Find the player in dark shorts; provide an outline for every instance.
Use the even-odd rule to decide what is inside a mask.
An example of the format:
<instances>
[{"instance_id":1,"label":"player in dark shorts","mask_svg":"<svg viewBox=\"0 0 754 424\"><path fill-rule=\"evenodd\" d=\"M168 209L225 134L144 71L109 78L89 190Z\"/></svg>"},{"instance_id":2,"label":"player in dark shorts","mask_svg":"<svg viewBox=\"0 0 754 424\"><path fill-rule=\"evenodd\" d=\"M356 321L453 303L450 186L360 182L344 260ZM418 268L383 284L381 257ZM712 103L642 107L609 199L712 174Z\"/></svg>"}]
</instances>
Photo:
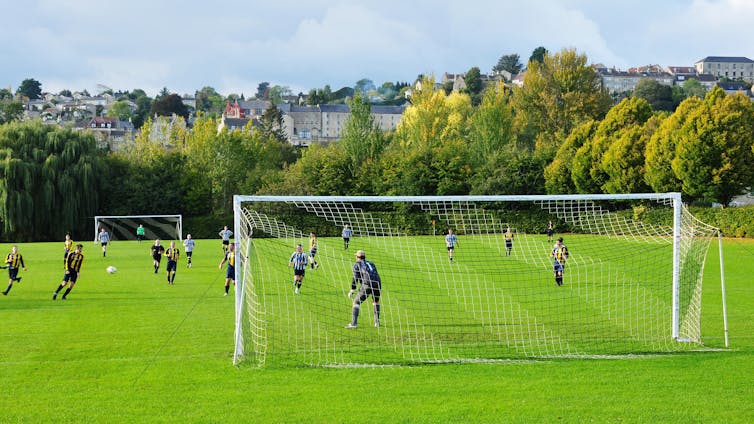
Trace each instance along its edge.
<instances>
[{"instance_id":1,"label":"player in dark shorts","mask_svg":"<svg viewBox=\"0 0 754 424\"><path fill-rule=\"evenodd\" d=\"M360 306L370 295L372 296L374 315L374 327L380 327L380 310L381 280L374 263L367 261L363 250L358 250L355 255L357 259L352 268L353 276L349 298L353 298L352 315L352 321L344 328L353 329L357 328L358 318L360 310ZM357 284L360 284L358 293L356 293Z\"/></svg>"},{"instance_id":2,"label":"player in dark shorts","mask_svg":"<svg viewBox=\"0 0 754 424\"><path fill-rule=\"evenodd\" d=\"M65 274L61 283L53 294L52 299L56 300L58 294L64 287L68 286L62 297L63 301L67 299L67 295L70 293L77 281L77 278L80 272L84 257L82 253L83 245L81 244L77 244L76 249L68 253L65 262Z\"/></svg>"},{"instance_id":3,"label":"player in dark shorts","mask_svg":"<svg viewBox=\"0 0 754 424\"><path fill-rule=\"evenodd\" d=\"M229 245L229 249L226 253L223 260L218 267L220 270L225 262L229 263L228 264L226 271L225 285L224 287L225 291L224 296L228 296L229 289L231 281L235 287L235 243Z\"/></svg>"},{"instance_id":4,"label":"player in dark shorts","mask_svg":"<svg viewBox=\"0 0 754 424\"><path fill-rule=\"evenodd\" d=\"M548 238L548 242L552 242L552 240L554 233L554 227L552 221L548 221L547 232Z\"/></svg>"},{"instance_id":5,"label":"player in dark shorts","mask_svg":"<svg viewBox=\"0 0 754 424\"><path fill-rule=\"evenodd\" d=\"M165 256L168 257L166 271L167 269L167 283L170 285L174 285L174 282L177 269L177 263L180 255L180 251L175 246L175 242L171 240L170 246L165 252Z\"/></svg>"},{"instance_id":6,"label":"player in dark shorts","mask_svg":"<svg viewBox=\"0 0 754 424\"><path fill-rule=\"evenodd\" d=\"M563 286L563 277L566 260L568 259L569 255L568 249L563 243L563 238L559 237L551 252L550 257L553 258L553 269L555 277L555 281L558 286Z\"/></svg>"},{"instance_id":7,"label":"player in dark shorts","mask_svg":"<svg viewBox=\"0 0 754 424\"><path fill-rule=\"evenodd\" d=\"M11 252L6 256L5 265L1 268L8 268L9 279L9 283L5 291L2 292L3 295L7 295L12 288L14 282L20 282L23 277L18 277L18 272L22 267L25 272L27 269L24 263L23 256L18 252L18 248L14 245Z\"/></svg>"},{"instance_id":8,"label":"player in dark shorts","mask_svg":"<svg viewBox=\"0 0 754 424\"><path fill-rule=\"evenodd\" d=\"M291 256L288 267L294 266L294 277L293 284L295 287L294 293L298 294L302 285L305 274L305 272L308 262L308 258L307 254L303 252L303 246L299 243L296 247L296 249Z\"/></svg>"},{"instance_id":9,"label":"player in dark shorts","mask_svg":"<svg viewBox=\"0 0 754 424\"><path fill-rule=\"evenodd\" d=\"M151 248L151 255L153 259L154 273L157 273L159 268L162 257L166 249L161 245L160 239L156 239L153 246Z\"/></svg>"}]
</instances>

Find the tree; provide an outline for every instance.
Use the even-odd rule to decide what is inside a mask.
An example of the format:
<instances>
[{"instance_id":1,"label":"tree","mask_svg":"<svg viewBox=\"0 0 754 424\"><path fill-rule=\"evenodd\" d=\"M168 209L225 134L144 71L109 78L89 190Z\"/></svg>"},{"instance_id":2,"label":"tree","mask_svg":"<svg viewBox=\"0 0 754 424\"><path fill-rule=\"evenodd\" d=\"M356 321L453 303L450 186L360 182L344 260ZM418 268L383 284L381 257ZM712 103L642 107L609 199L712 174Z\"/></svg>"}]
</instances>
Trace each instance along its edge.
<instances>
[{"instance_id":1,"label":"tree","mask_svg":"<svg viewBox=\"0 0 754 424\"><path fill-rule=\"evenodd\" d=\"M494 72L499 74L504 70L512 75L516 75L523 69L523 65L520 61L520 55L513 53L515 54L510 54L501 56L497 63L493 68Z\"/></svg>"},{"instance_id":2,"label":"tree","mask_svg":"<svg viewBox=\"0 0 754 424\"><path fill-rule=\"evenodd\" d=\"M578 192L583 193L596 193L605 192L609 176L603 164L603 157L611 145L627 133L634 137L644 124L652 115L651 107L645 100L637 98L625 99L610 110L605 119L600 122L591 140L586 140L582 146L577 150L573 158L572 171L573 182Z\"/></svg>"},{"instance_id":3,"label":"tree","mask_svg":"<svg viewBox=\"0 0 754 424\"><path fill-rule=\"evenodd\" d=\"M754 107L746 96L740 93L728 96L721 88L716 87L705 96L702 106L691 112L680 131L676 147L676 156L672 163L673 170L682 183L683 192L693 199L719 202L726 207L734 197L745 192L751 185L754 178L754 169L751 165L754 161L751 138L754 131Z\"/></svg>"},{"instance_id":4,"label":"tree","mask_svg":"<svg viewBox=\"0 0 754 424\"><path fill-rule=\"evenodd\" d=\"M43 125L40 121L13 123L0 126L0 185L0 216L4 238L19 241L34 241L58 239L67 231L82 227L95 213L99 198L98 184L101 179L107 177L100 165L99 155L94 138L90 133L54 126Z\"/></svg>"},{"instance_id":5,"label":"tree","mask_svg":"<svg viewBox=\"0 0 754 424\"><path fill-rule=\"evenodd\" d=\"M197 110L209 113L221 113L224 104L222 96L212 87L205 86L200 90L195 93L196 105Z\"/></svg>"},{"instance_id":6,"label":"tree","mask_svg":"<svg viewBox=\"0 0 754 424\"><path fill-rule=\"evenodd\" d=\"M549 52L548 51L545 47L539 46L533 50L529 59L529 63L534 62L542 63L544 60L545 56L547 56Z\"/></svg>"},{"instance_id":7,"label":"tree","mask_svg":"<svg viewBox=\"0 0 754 424\"><path fill-rule=\"evenodd\" d=\"M645 146L662 121L662 117L652 116L643 126L635 125L622 132L607 149L602 158L601 167L607 176L607 180L603 186L603 191L607 193L640 193L649 192L649 187L644 180L645 158Z\"/></svg>"},{"instance_id":8,"label":"tree","mask_svg":"<svg viewBox=\"0 0 754 424\"><path fill-rule=\"evenodd\" d=\"M291 89L287 86L281 86L275 85L269 89L269 100L274 104L281 104L286 102L285 97L292 95Z\"/></svg>"},{"instance_id":9,"label":"tree","mask_svg":"<svg viewBox=\"0 0 754 424\"><path fill-rule=\"evenodd\" d=\"M0 89L0 101L4 101L13 100L13 95L10 89Z\"/></svg>"},{"instance_id":10,"label":"tree","mask_svg":"<svg viewBox=\"0 0 754 424\"><path fill-rule=\"evenodd\" d=\"M111 106L107 112L106 116L111 117L115 117L122 121L128 121L132 117L132 113L130 105L125 101L118 101L111 105Z\"/></svg>"},{"instance_id":11,"label":"tree","mask_svg":"<svg viewBox=\"0 0 754 424\"><path fill-rule=\"evenodd\" d=\"M355 84L353 88L354 92L361 91L362 95L366 97L368 92L376 89L375 85L372 80L367 78L359 79Z\"/></svg>"},{"instance_id":12,"label":"tree","mask_svg":"<svg viewBox=\"0 0 754 424\"><path fill-rule=\"evenodd\" d=\"M24 107L22 102L16 101L2 100L4 101L0 101L0 124L3 124L14 121L20 121L23 116Z\"/></svg>"},{"instance_id":13,"label":"tree","mask_svg":"<svg viewBox=\"0 0 754 424\"><path fill-rule=\"evenodd\" d=\"M575 127L590 120L601 120L612 105L612 100L607 90L602 87L601 78L594 68L588 65L586 56L578 53L573 49L566 49L553 55L547 54L542 62L531 61L525 76L523 88L514 88L512 105L516 112L516 122L519 133L519 139L531 147L535 139L542 133L554 135L559 132L565 135L569 134Z\"/></svg>"},{"instance_id":14,"label":"tree","mask_svg":"<svg viewBox=\"0 0 754 424\"><path fill-rule=\"evenodd\" d=\"M268 82L262 82L258 84L257 90L255 96L256 99L261 100L269 100L269 93L270 83Z\"/></svg>"},{"instance_id":15,"label":"tree","mask_svg":"<svg viewBox=\"0 0 754 424\"><path fill-rule=\"evenodd\" d=\"M650 78L641 78L637 84L633 92L633 97L642 98L647 101L654 110L661 111L667 111L672 112L675 108L675 104L673 99L672 90L670 86L662 84L655 80Z\"/></svg>"},{"instance_id":16,"label":"tree","mask_svg":"<svg viewBox=\"0 0 754 424\"><path fill-rule=\"evenodd\" d=\"M501 150L505 147L515 145L516 139L513 122L513 111L510 105L510 92L501 81L498 85L491 85L485 90L480 104L470 117L469 134L471 157L475 166L480 166L486 163L493 157L494 153Z\"/></svg>"},{"instance_id":17,"label":"tree","mask_svg":"<svg viewBox=\"0 0 754 424\"><path fill-rule=\"evenodd\" d=\"M385 140L371 113L371 107L366 97L362 95L360 91L355 91L354 96L346 101L350 109L350 114L345 124L340 143L345 155L350 176L353 180L352 184L360 194L375 194L374 183L376 175L375 166L385 145Z\"/></svg>"},{"instance_id":18,"label":"tree","mask_svg":"<svg viewBox=\"0 0 754 424\"><path fill-rule=\"evenodd\" d=\"M132 122L136 128L141 128L145 121L150 117L150 113L152 106L152 99L146 96L139 96L135 101L137 107L132 117Z\"/></svg>"},{"instance_id":19,"label":"tree","mask_svg":"<svg viewBox=\"0 0 754 424\"><path fill-rule=\"evenodd\" d=\"M701 83L698 79L692 78L685 81L682 86L687 96L695 96L703 99L706 94L707 90Z\"/></svg>"},{"instance_id":20,"label":"tree","mask_svg":"<svg viewBox=\"0 0 754 424\"><path fill-rule=\"evenodd\" d=\"M466 89L465 90L469 95L472 101L472 105L478 105L481 100L479 95L481 92L483 86L482 82L480 69L477 67L471 67L464 76L464 81L466 85Z\"/></svg>"},{"instance_id":21,"label":"tree","mask_svg":"<svg viewBox=\"0 0 754 424\"><path fill-rule=\"evenodd\" d=\"M22 81L21 85L17 88L16 94L26 97L30 99L37 99L41 98L42 91L40 82L32 78L29 78Z\"/></svg>"},{"instance_id":22,"label":"tree","mask_svg":"<svg viewBox=\"0 0 754 424\"><path fill-rule=\"evenodd\" d=\"M166 116L171 116L174 114L183 117L184 119L188 119L189 113L188 109L178 94L170 94L158 99L153 102L150 112L150 115Z\"/></svg>"},{"instance_id":23,"label":"tree","mask_svg":"<svg viewBox=\"0 0 754 424\"><path fill-rule=\"evenodd\" d=\"M576 187L573 181L572 172L574 157L579 148L592 139L599 123L595 121L588 121L574 129L560 146L553 160L544 169L545 187L547 194L568 194L577 192Z\"/></svg>"},{"instance_id":24,"label":"tree","mask_svg":"<svg viewBox=\"0 0 754 424\"><path fill-rule=\"evenodd\" d=\"M647 143L645 150L645 169L644 178L649 187L656 192L682 192L682 184L673 170L671 165L676 156L676 147L680 130L686 124L689 114L703 105L700 97L689 97L680 104L673 114L664 119Z\"/></svg>"},{"instance_id":25,"label":"tree","mask_svg":"<svg viewBox=\"0 0 754 424\"><path fill-rule=\"evenodd\" d=\"M283 113L275 104L271 103L265 110L259 120L259 130L263 139L268 140L273 140L282 143L288 142L284 129Z\"/></svg>"}]
</instances>

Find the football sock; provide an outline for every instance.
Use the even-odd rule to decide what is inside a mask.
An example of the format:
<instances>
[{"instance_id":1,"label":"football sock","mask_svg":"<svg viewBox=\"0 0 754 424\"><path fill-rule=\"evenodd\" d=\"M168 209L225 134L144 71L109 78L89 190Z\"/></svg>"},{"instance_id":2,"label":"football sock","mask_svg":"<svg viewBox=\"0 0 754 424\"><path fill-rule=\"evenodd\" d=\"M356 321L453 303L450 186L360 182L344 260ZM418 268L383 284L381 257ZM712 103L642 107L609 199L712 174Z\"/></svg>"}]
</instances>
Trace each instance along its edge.
<instances>
[{"instance_id":1,"label":"football sock","mask_svg":"<svg viewBox=\"0 0 754 424\"><path fill-rule=\"evenodd\" d=\"M229 285L226 285L225 288L225 293L228 294L229 290Z\"/></svg>"},{"instance_id":2,"label":"football sock","mask_svg":"<svg viewBox=\"0 0 754 424\"><path fill-rule=\"evenodd\" d=\"M54 293L56 294L60 292L64 286L63 284L62 284L58 286Z\"/></svg>"},{"instance_id":3,"label":"football sock","mask_svg":"<svg viewBox=\"0 0 754 424\"><path fill-rule=\"evenodd\" d=\"M6 287L8 288L2 293L5 295L7 295L11 289L12 288L12 284L10 284Z\"/></svg>"},{"instance_id":4,"label":"football sock","mask_svg":"<svg viewBox=\"0 0 754 424\"><path fill-rule=\"evenodd\" d=\"M380 304L374 304L374 320L375 324L378 324L380 320Z\"/></svg>"},{"instance_id":5,"label":"football sock","mask_svg":"<svg viewBox=\"0 0 754 424\"><path fill-rule=\"evenodd\" d=\"M360 308L360 306L358 305L354 305L352 311L352 325L356 326L357 324Z\"/></svg>"},{"instance_id":6,"label":"football sock","mask_svg":"<svg viewBox=\"0 0 754 424\"><path fill-rule=\"evenodd\" d=\"M67 288L62 297L64 299L66 299L66 296L71 292L72 288L68 287L70 288Z\"/></svg>"},{"instance_id":7,"label":"football sock","mask_svg":"<svg viewBox=\"0 0 754 424\"><path fill-rule=\"evenodd\" d=\"M561 276L557 276L555 279L556 282L558 286L562 285L563 283L563 277Z\"/></svg>"}]
</instances>

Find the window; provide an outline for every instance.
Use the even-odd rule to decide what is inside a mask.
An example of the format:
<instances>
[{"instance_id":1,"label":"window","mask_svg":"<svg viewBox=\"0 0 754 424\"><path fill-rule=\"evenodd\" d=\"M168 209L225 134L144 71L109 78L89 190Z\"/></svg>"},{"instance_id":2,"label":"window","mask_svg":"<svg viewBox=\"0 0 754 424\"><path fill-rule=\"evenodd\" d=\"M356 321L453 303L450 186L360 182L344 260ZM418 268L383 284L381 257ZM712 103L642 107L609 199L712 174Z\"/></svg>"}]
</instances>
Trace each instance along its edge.
<instances>
[{"instance_id":1,"label":"window","mask_svg":"<svg viewBox=\"0 0 754 424\"><path fill-rule=\"evenodd\" d=\"M311 137L311 131L309 130L301 130L300 133L300 138L310 139Z\"/></svg>"}]
</instances>

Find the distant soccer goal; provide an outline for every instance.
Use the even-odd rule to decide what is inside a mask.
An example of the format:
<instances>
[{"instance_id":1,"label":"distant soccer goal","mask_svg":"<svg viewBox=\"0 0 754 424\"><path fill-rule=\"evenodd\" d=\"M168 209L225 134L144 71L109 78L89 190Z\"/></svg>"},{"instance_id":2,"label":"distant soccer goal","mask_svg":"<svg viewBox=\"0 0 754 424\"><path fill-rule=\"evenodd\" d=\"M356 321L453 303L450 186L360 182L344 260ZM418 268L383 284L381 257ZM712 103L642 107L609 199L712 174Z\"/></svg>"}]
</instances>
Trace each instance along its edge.
<instances>
[{"instance_id":1,"label":"distant soccer goal","mask_svg":"<svg viewBox=\"0 0 754 424\"><path fill-rule=\"evenodd\" d=\"M143 225L145 232L144 240L153 240L157 238L167 240L182 240L182 215L178 214L174 215L138 215L116 216L94 216L94 241L98 241L98 235L101 228L105 228L112 240L133 240L137 239L136 232L138 226Z\"/></svg>"},{"instance_id":2,"label":"distant soccer goal","mask_svg":"<svg viewBox=\"0 0 754 424\"><path fill-rule=\"evenodd\" d=\"M235 233L239 235L234 362L249 361L258 365L361 366L371 365L477 361L547 357L579 357L683 351L702 348L701 319L703 270L709 247L718 230L694 218L684 207L679 193L655 194L530 196L330 197L235 196ZM362 303L358 328L344 328L352 318L351 282L355 251L364 250L381 276L380 326L373 326L371 298ZM289 260L298 242L308 253L310 231L318 234L317 269L307 268L299 294L295 292ZM353 233L347 246L340 234L346 223ZM456 238L452 252L445 238L451 228ZM546 234L549 221L555 225L552 239ZM568 255L556 243L560 236Z\"/></svg>"}]
</instances>

